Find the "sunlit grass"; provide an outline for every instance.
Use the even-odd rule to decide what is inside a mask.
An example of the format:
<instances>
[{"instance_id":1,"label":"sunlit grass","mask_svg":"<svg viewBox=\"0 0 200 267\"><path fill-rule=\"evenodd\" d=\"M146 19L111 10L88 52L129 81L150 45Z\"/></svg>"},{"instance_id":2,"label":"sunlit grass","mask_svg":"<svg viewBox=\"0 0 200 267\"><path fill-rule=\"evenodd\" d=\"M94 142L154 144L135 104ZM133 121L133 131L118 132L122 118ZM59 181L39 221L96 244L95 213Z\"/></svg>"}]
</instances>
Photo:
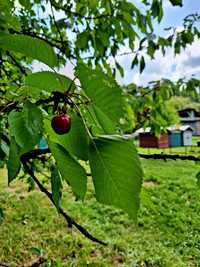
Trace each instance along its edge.
<instances>
[{"instance_id":1,"label":"sunlit grass","mask_svg":"<svg viewBox=\"0 0 200 267\"><path fill-rule=\"evenodd\" d=\"M200 208L200 192L196 184L195 176L200 167L192 162L167 161L142 160L145 173L145 181L141 196L141 207L139 212L137 225L121 211L97 203L94 198L94 191L89 180L89 190L84 203L76 202L70 191L65 186L64 193L63 206L75 219L99 238L108 242L108 247L103 247L93 243L75 231L68 229L65 222L57 213L43 194L37 191L27 193L26 188L21 182L14 182L8 190L5 172L1 170L0 193L0 206L4 208L5 218L0 227L0 261L19 266L28 265L37 260L37 256L33 252L32 248L36 247L43 252L45 257L55 266L59 266L57 262L61 261L64 266L101 266L105 267L118 266L132 267L136 266L145 267L149 266L178 267L198 266L200 259L200 222L199 218Z\"/></svg>"}]
</instances>

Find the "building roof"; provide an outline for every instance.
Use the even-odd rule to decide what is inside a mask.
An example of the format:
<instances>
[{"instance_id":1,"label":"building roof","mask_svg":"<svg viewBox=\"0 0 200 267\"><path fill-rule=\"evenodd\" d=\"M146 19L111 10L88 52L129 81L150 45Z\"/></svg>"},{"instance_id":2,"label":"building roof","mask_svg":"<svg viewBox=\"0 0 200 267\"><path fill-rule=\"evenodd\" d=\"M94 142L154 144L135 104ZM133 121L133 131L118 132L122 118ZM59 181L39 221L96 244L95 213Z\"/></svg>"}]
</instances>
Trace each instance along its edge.
<instances>
[{"instance_id":1,"label":"building roof","mask_svg":"<svg viewBox=\"0 0 200 267\"><path fill-rule=\"evenodd\" d=\"M169 127L166 129L170 132L177 131L182 131L180 132L187 131L188 130L193 131L193 128L189 125L184 125L178 126L174 125L174 126Z\"/></svg>"},{"instance_id":2,"label":"building roof","mask_svg":"<svg viewBox=\"0 0 200 267\"><path fill-rule=\"evenodd\" d=\"M189 125L184 125L178 126L174 125L169 127L168 127L165 129L169 132L182 132L186 131L190 130L188 131L193 131L193 128ZM151 133L151 128L149 127L145 128L141 128L136 131L135 134L146 133Z\"/></svg>"},{"instance_id":3,"label":"building roof","mask_svg":"<svg viewBox=\"0 0 200 267\"><path fill-rule=\"evenodd\" d=\"M180 118L181 122L195 122L200 121L200 117L182 117Z\"/></svg>"},{"instance_id":4,"label":"building roof","mask_svg":"<svg viewBox=\"0 0 200 267\"><path fill-rule=\"evenodd\" d=\"M190 130L193 131L193 128L189 125L182 125L180 128L181 132L182 131Z\"/></svg>"},{"instance_id":5,"label":"building roof","mask_svg":"<svg viewBox=\"0 0 200 267\"><path fill-rule=\"evenodd\" d=\"M193 108L184 108L186 109L182 109L178 111L180 117L185 118L193 118L193 119L197 117L200 118L200 112Z\"/></svg>"},{"instance_id":6,"label":"building roof","mask_svg":"<svg viewBox=\"0 0 200 267\"><path fill-rule=\"evenodd\" d=\"M151 132L151 128L149 127L145 128L141 128L136 131L137 134L144 133L150 133Z\"/></svg>"}]
</instances>

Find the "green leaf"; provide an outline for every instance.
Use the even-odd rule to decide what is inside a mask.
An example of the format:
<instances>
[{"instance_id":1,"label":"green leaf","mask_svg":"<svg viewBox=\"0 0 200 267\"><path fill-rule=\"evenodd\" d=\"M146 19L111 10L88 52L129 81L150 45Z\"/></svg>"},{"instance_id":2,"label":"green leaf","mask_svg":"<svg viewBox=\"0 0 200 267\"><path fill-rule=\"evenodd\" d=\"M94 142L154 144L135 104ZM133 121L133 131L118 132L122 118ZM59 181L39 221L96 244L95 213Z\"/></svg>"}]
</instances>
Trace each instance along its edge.
<instances>
[{"instance_id":1,"label":"green leaf","mask_svg":"<svg viewBox=\"0 0 200 267\"><path fill-rule=\"evenodd\" d=\"M112 10L111 9L111 2L109 1L105 1L105 9L108 15L109 14L110 14Z\"/></svg>"},{"instance_id":2,"label":"green leaf","mask_svg":"<svg viewBox=\"0 0 200 267\"><path fill-rule=\"evenodd\" d=\"M85 170L69 153L64 147L59 144L52 142L49 143L49 144L51 152L55 159L59 170L63 179L67 181L72 188L72 189L74 193L78 198L83 199L85 195L87 188L87 176Z\"/></svg>"},{"instance_id":3,"label":"green leaf","mask_svg":"<svg viewBox=\"0 0 200 267\"><path fill-rule=\"evenodd\" d=\"M180 54L181 48L181 44L179 40L177 40L174 45L175 54Z\"/></svg>"},{"instance_id":4,"label":"green leaf","mask_svg":"<svg viewBox=\"0 0 200 267\"><path fill-rule=\"evenodd\" d=\"M88 107L88 109L87 118L92 129L92 131L94 135L103 134L112 134L116 132L115 127L115 126L113 123L105 113L97 106L93 104Z\"/></svg>"},{"instance_id":5,"label":"green leaf","mask_svg":"<svg viewBox=\"0 0 200 267\"><path fill-rule=\"evenodd\" d=\"M151 11L152 15L154 18L158 17L159 13L159 8L160 4L158 0L153 0L152 6L151 7Z\"/></svg>"},{"instance_id":6,"label":"green leaf","mask_svg":"<svg viewBox=\"0 0 200 267\"><path fill-rule=\"evenodd\" d=\"M142 178L143 174L138 156L133 144L131 140L125 140L118 136L102 136L91 141L90 151L89 156L89 160L93 179L95 187L96 197L99 202L106 204L113 205L120 208L126 212L132 217L136 220L137 211L139 207L139 196L141 188Z\"/></svg>"},{"instance_id":7,"label":"green leaf","mask_svg":"<svg viewBox=\"0 0 200 267\"><path fill-rule=\"evenodd\" d=\"M137 53L133 60L131 65L131 69L133 69L135 65L138 65L138 58Z\"/></svg>"},{"instance_id":8,"label":"green leaf","mask_svg":"<svg viewBox=\"0 0 200 267\"><path fill-rule=\"evenodd\" d=\"M85 92L95 105L104 112L107 117L116 124L118 123L120 118L122 115L123 111L122 90L116 82L114 78L110 76L105 74L100 68L92 69L86 65L81 63L77 66L76 72L83 88Z\"/></svg>"},{"instance_id":9,"label":"green leaf","mask_svg":"<svg viewBox=\"0 0 200 267\"><path fill-rule=\"evenodd\" d=\"M146 33L147 30L146 29L147 24L146 17L139 12L137 12L137 19L136 17L138 26L142 33Z\"/></svg>"},{"instance_id":10,"label":"green leaf","mask_svg":"<svg viewBox=\"0 0 200 267\"><path fill-rule=\"evenodd\" d=\"M16 178L20 170L20 165L21 167L19 153L19 148L14 138L11 138L10 148L9 151L9 155L7 164L8 174L8 184Z\"/></svg>"},{"instance_id":11,"label":"green leaf","mask_svg":"<svg viewBox=\"0 0 200 267\"><path fill-rule=\"evenodd\" d=\"M122 66L121 68L121 65L117 62L115 62L117 70L118 70L122 78L123 76L124 78L124 71Z\"/></svg>"},{"instance_id":12,"label":"green leaf","mask_svg":"<svg viewBox=\"0 0 200 267\"><path fill-rule=\"evenodd\" d=\"M9 51L18 52L26 56L40 61L46 64L51 67L57 66L58 62L57 57L52 47L48 44L42 40L33 37L17 34L1 34L0 37L0 46L4 49Z\"/></svg>"},{"instance_id":13,"label":"green leaf","mask_svg":"<svg viewBox=\"0 0 200 267\"><path fill-rule=\"evenodd\" d=\"M79 116L75 114L71 114L71 122L72 120L71 128L70 132L64 136L63 141L62 143L67 150L78 158L84 160L88 160L88 156L89 142L88 136L84 125L82 120Z\"/></svg>"},{"instance_id":14,"label":"green leaf","mask_svg":"<svg viewBox=\"0 0 200 267\"><path fill-rule=\"evenodd\" d=\"M37 72L27 76L25 79L25 86L28 86L33 88L34 91L34 87L43 90L50 92L55 91L59 91L64 92L68 90L69 89L73 89L76 87L75 86L72 80L65 76L60 74L48 71L44 71L40 72Z\"/></svg>"},{"instance_id":15,"label":"green leaf","mask_svg":"<svg viewBox=\"0 0 200 267\"><path fill-rule=\"evenodd\" d=\"M31 251L33 255L35 255L39 257L44 257L45 253L45 252L42 248L32 247L31 246Z\"/></svg>"},{"instance_id":16,"label":"green leaf","mask_svg":"<svg viewBox=\"0 0 200 267\"><path fill-rule=\"evenodd\" d=\"M51 126L50 120L45 120L45 128L47 133L48 133L50 140L60 144L67 150L68 150L70 154L74 155L79 159L84 160L88 160L88 154L89 142L86 130L81 118L77 115L74 113L70 113L71 121L71 127L70 132L64 135L59 135L54 132Z\"/></svg>"},{"instance_id":17,"label":"green leaf","mask_svg":"<svg viewBox=\"0 0 200 267\"><path fill-rule=\"evenodd\" d=\"M91 9L95 9L96 8L98 4L98 0L92 0L88 1L89 6Z\"/></svg>"},{"instance_id":18,"label":"green leaf","mask_svg":"<svg viewBox=\"0 0 200 267\"><path fill-rule=\"evenodd\" d=\"M85 31L77 35L77 39L76 44L77 48L82 49L83 49L87 48L88 40L89 42L90 33L89 31Z\"/></svg>"},{"instance_id":19,"label":"green leaf","mask_svg":"<svg viewBox=\"0 0 200 267\"><path fill-rule=\"evenodd\" d=\"M9 147L5 142L1 142L0 144L2 156L5 157L3 156L8 156L9 154Z\"/></svg>"},{"instance_id":20,"label":"green leaf","mask_svg":"<svg viewBox=\"0 0 200 267\"><path fill-rule=\"evenodd\" d=\"M145 61L143 56L142 55L140 62L140 73L142 73L145 67Z\"/></svg>"},{"instance_id":21,"label":"green leaf","mask_svg":"<svg viewBox=\"0 0 200 267\"><path fill-rule=\"evenodd\" d=\"M157 48L155 43L151 40L149 40L147 50L148 55L151 57L152 60L154 57L155 52Z\"/></svg>"},{"instance_id":22,"label":"green leaf","mask_svg":"<svg viewBox=\"0 0 200 267\"><path fill-rule=\"evenodd\" d=\"M192 32L190 31L185 31L183 32L182 32L181 36L183 41L185 44L189 43L190 44L194 41L194 37Z\"/></svg>"},{"instance_id":23,"label":"green leaf","mask_svg":"<svg viewBox=\"0 0 200 267\"><path fill-rule=\"evenodd\" d=\"M109 36L110 38L109 32L103 31L102 31L101 27L97 32L97 34L98 38L103 45L104 46L103 51L104 49L104 48L109 46L110 45Z\"/></svg>"},{"instance_id":24,"label":"green leaf","mask_svg":"<svg viewBox=\"0 0 200 267\"><path fill-rule=\"evenodd\" d=\"M41 93L43 93L42 90L36 87L33 87L24 85L22 86L21 87L17 89L17 93L19 96L26 97L30 97L28 98L32 97L35 100L39 100L41 97L42 96Z\"/></svg>"},{"instance_id":25,"label":"green leaf","mask_svg":"<svg viewBox=\"0 0 200 267\"><path fill-rule=\"evenodd\" d=\"M123 15L123 19L130 25L134 24L134 20L132 14L131 16L130 12L123 12L122 15Z\"/></svg>"},{"instance_id":26,"label":"green leaf","mask_svg":"<svg viewBox=\"0 0 200 267\"><path fill-rule=\"evenodd\" d=\"M10 127L11 135L15 137L16 143L22 148L23 152L28 151L34 148L35 144L36 146L40 140L42 136L43 128L43 119L41 110L36 106L30 102L27 101L24 106L22 111L20 112L12 111L9 115L8 119Z\"/></svg>"},{"instance_id":27,"label":"green leaf","mask_svg":"<svg viewBox=\"0 0 200 267\"><path fill-rule=\"evenodd\" d=\"M30 175L27 179L28 188L28 192L30 192L34 190L35 188L35 182L31 176Z\"/></svg>"},{"instance_id":28,"label":"green leaf","mask_svg":"<svg viewBox=\"0 0 200 267\"><path fill-rule=\"evenodd\" d=\"M2 148L2 144L0 140L0 161L5 159L6 155L6 154Z\"/></svg>"},{"instance_id":29,"label":"green leaf","mask_svg":"<svg viewBox=\"0 0 200 267\"><path fill-rule=\"evenodd\" d=\"M151 7L152 16L155 18L156 17L158 18L158 22L162 22L161 21L163 17L163 13L162 2L158 1L159 0L154 0Z\"/></svg>"},{"instance_id":30,"label":"green leaf","mask_svg":"<svg viewBox=\"0 0 200 267\"><path fill-rule=\"evenodd\" d=\"M169 0L173 6L178 6L182 7L183 6L182 1L183 0Z\"/></svg>"},{"instance_id":31,"label":"green leaf","mask_svg":"<svg viewBox=\"0 0 200 267\"><path fill-rule=\"evenodd\" d=\"M31 2L29 1L31 0L19 0L20 5L21 5L27 9L27 10L31 10L32 6Z\"/></svg>"},{"instance_id":32,"label":"green leaf","mask_svg":"<svg viewBox=\"0 0 200 267\"><path fill-rule=\"evenodd\" d=\"M55 167L51 172L51 181L52 197L54 202L56 207L57 207L58 210L61 205L62 189L62 183L60 175L57 169Z\"/></svg>"},{"instance_id":33,"label":"green leaf","mask_svg":"<svg viewBox=\"0 0 200 267\"><path fill-rule=\"evenodd\" d=\"M158 17L158 22L160 23L164 15L163 7L162 6L162 2L160 2L160 5Z\"/></svg>"}]
</instances>

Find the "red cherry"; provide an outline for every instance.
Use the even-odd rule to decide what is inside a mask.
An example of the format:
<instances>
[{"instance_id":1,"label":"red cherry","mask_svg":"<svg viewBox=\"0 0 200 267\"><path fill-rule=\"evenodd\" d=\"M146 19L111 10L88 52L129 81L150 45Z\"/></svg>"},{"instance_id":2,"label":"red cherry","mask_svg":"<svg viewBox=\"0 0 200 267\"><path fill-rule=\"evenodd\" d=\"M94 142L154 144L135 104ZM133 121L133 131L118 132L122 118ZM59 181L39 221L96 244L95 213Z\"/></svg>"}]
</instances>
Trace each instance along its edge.
<instances>
[{"instance_id":1,"label":"red cherry","mask_svg":"<svg viewBox=\"0 0 200 267\"><path fill-rule=\"evenodd\" d=\"M63 114L59 115L57 115L52 118L51 125L55 132L60 135L64 134L69 132L71 127L71 120L70 116Z\"/></svg>"}]
</instances>

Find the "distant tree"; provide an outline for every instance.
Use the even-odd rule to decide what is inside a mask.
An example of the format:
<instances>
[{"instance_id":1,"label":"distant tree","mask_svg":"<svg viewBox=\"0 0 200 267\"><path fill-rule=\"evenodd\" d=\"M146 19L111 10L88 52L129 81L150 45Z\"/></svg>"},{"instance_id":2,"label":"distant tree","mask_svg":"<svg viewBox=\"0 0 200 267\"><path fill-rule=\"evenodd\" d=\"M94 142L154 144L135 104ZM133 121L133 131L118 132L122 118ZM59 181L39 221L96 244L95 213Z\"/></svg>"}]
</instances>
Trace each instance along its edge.
<instances>
[{"instance_id":1,"label":"distant tree","mask_svg":"<svg viewBox=\"0 0 200 267\"><path fill-rule=\"evenodd\" d=\"M181 109L188 108L193 108L197 110L198 111L200 111L200 103L194 99L190 97L178 96L174 96L169 100L169 104L173 106L177 111Z\"/></svg>"},{"instance_id":2,"label":"distant tree","mask_svg":"<svg viewBox=\"0 0 200 267\"><path fill-rule=\"evenodd\" d=\"M161 127L164 128L176 124L180 122L178 114L173 102L171 102L172 96L175 93L171 87L173 85L166 80L161 80L163 81L153 82L145 87L138 86L134 84L131 84L125 87L124 88L124 93L126 97L127 103L127 109L126 116L124 120L124 130L128 132L132 132L142 127L150 127L155 134L159 135Z\"/></svg>"}]
</instances>

